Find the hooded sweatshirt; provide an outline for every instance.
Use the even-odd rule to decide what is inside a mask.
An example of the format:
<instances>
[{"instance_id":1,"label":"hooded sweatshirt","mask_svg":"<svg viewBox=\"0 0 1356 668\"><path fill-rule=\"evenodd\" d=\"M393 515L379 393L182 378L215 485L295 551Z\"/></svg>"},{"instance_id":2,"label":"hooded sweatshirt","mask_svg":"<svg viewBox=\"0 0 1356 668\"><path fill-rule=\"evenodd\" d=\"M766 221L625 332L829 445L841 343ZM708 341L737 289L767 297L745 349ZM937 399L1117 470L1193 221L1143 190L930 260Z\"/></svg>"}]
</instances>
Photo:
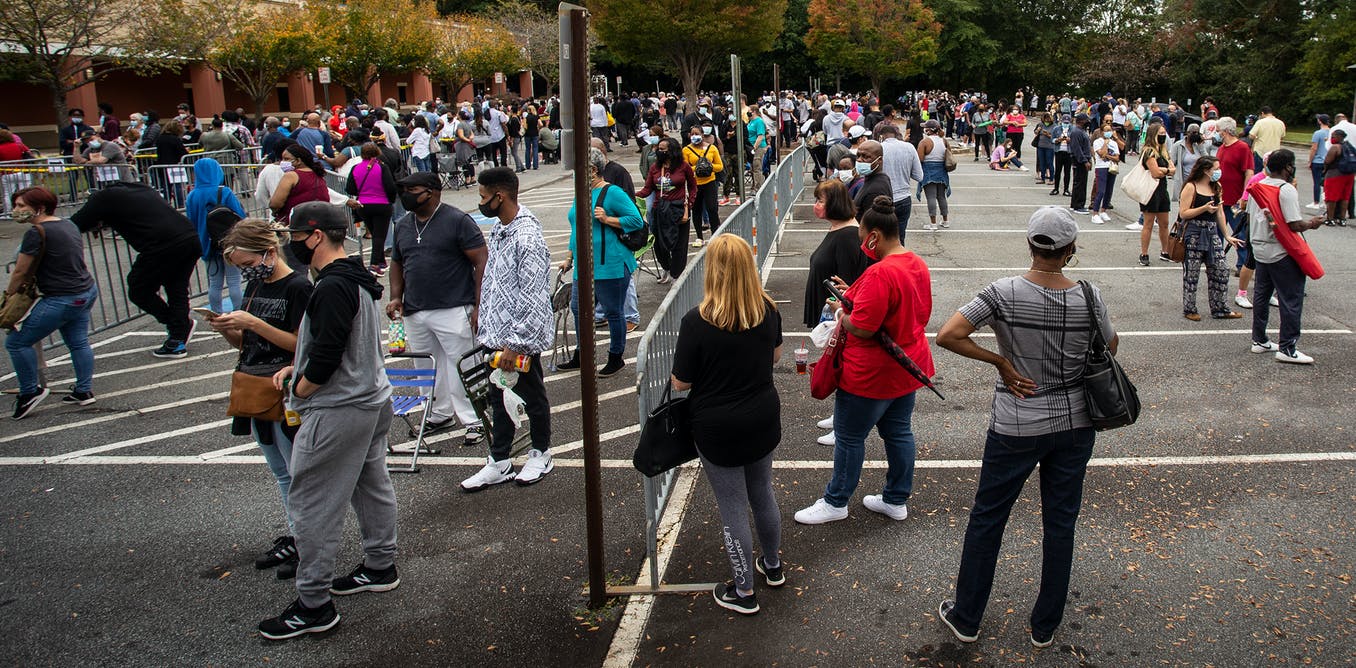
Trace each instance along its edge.
<instances>
[{"instance_id":1,"label":"hooded sweatshirt","mask_svg":"<svg viewBox=\"0 0 1356 668\"><path fill-rule=\"evenodd\" d=\"M310 409L343 406L371 408L386 404L391 394L391 387L384 370L378 302L383 289L358 258L344 258L330 263L320 271L298 330L295 363L296 373L321 387L305 399L292 395L290 405L301 414Z\"/></svg>"},{"instance_id":2,"label":"hooded sweatshirt","mask_svg":"<svg viewBox=\"0 0 1356 668\"><path fill-rule=\"evenodd\" d=\"M139 254L148 256L163 255L178 257L196 246L196 237L191 222L168 204L158 191L141 182L113 182L91 194L85 205L69 217L83 233L104 227L117 231Z\"/></svg>"},{"instance_id":3,"label":"hooded sweatshirt","mask_svg":"<svg viewBox=\"0 0 1356 668\"><path fill-rule=\"evenodd\" d=\"M190 221L195 225L201 249L203 260L208 260L217 252L213 248L207 229L207 218L209 213L219 206L228 207L243 219L248 216L243 207L231 189L223 186L224 176L221 166L215 159L203 158L194 163L194 187L186 199L185 210Z\"/></svg>"},{"instance_id":4,"label":"hooded sweatshirt","mask_svg":"<svg viewBox=\"0 0 1356 668\"><path fill-rule=\"evenodd\" d=\"M844 120L848 118L846 114L840 111L830 111L824 118L823 125L826 140L831 140L841 138L845 135L842 128Z\"/></svg>"}]
</instances>

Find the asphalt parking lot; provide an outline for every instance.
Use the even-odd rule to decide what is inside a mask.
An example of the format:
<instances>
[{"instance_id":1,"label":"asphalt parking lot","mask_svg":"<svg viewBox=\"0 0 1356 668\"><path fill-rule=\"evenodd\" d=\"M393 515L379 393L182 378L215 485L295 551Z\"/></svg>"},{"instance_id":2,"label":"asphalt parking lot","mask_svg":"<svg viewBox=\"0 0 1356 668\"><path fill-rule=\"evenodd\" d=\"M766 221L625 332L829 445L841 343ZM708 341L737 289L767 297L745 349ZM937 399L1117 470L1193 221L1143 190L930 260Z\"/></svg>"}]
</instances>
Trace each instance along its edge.
<instances>
[{"instance_id":1,"label":"asphalt parking lot","mask_svg":"<svg viewBox=\"0 0 1356 668\"><path fill-rule=\"evenodd\" d=\"M281 643L263 641L253 627L294 598L290 584L252 567L252 560L284 527L275 484L251 440L228 435L224 410L233 350L210 334L199 332L185 361L159 361L148 354L164 334L145 318L95 337L97 405L71 409L51 400L26 421L0 423L0 487L6 514L0 537L0 618L10 630L4 652L17 665L483 665L736 666L1035 664L1040 665L1342 665L1351 663L1356 604L1352 586L1356 451L1353 429L1356 307L1345 297L1356 275L1356 229L1323 228L1308 235L1328 275L1309 285L1300 348L1318 361L1312 368L1283 365L1247 351L1249 320L1188 322L1180 316L1180 272L1175 265L1138 266L1138 233L1125 230L1135 204L1118 192L1111 226L1084 225L1074 276L1099 285L1121 337L1120 357L1144 398L1145 412L1136 426L1099 435L1080 520L1071 596L1053 648L1032 650L1025 623L1039 577L1040 503L1030 488L1014 510L980 642L962 647L935 619L936 604L951 593L987 419L993 371L935 348L943 401L921 394L915 417L919 465L909 520L897 524L862 509L859 498L881 484L884 463L878 440L868 441L868 466L848 520L818 527L796 526L790 515L818 498L831 472L832 449L814 443L830 404L813 400L787 354L774 376L785 407L775 482L783 518L787 588L759 591L761 614L737 620L702 595L635 596L600 611L587 610L578 374L548 374L557 469L539 485L461 494L456 484L483 464L484 449L462 447L456 433L444 436L420 473L394 479L400 506L400 589L338 600L344 622L330 634ZM990 281L1026 268L1025 219L1039 205L1056 202L1029 172L993 173L963 157L953 180L951 228L935 233L918 230L926 209L916 205L906 243L933 268L934 306L929 333ZM636 583L645 555L641 477L629 466L637 428L633 367L599 383L607 573L614 584ZM714 501L698 469L686 468L679 479L659 557L666 583L700 583L728 579ZM805 339L799 322L808 257L826 229L809 211L807 190L780 239L767 287L783 308L788 343ZM545 165L521 200L539 215L556 256L567 244L570 184ZM648 323L667 288L642 275L638 283L642 316ZM64 388L72 375L61 347L49 353L53 387ZM361 557L352 520L338 562L345 571ZM446 200L473 211L474 193L448 193ZM613 155L637 173L631 147ZM633 357L640 332L629 337L626 357ZM408 441L398 421L391 440Z\"/></svg>"}]
</instances>

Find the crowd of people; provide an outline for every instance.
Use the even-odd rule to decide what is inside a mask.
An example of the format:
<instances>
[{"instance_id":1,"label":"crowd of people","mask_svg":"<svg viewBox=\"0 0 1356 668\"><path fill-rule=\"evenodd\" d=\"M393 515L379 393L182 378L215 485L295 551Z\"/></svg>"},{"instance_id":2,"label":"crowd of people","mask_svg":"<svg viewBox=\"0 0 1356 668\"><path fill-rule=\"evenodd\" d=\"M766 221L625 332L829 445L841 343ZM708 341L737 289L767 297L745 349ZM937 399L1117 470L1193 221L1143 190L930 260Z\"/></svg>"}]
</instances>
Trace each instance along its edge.
<instances>
[{"instance_id":1,"label":"crowd of people","mask_svg":"<svg viewBox=\"0 0 1356 668\"><path fill-rule=\"evenodd\" d=\"M756 185L792 141L805 144L814 160L814 213L828 228L810 260L802 323L810 328L832 320L843 333L842 370L820 443L834 447L834 469L820 497L793 516L811 526L844 519L860 479L869 431L880 432L889 466L881 493L863 496L865 508L897 521L908 518L915 454L911 417L921 381L897 362L904 355L929 377L935 366L925 330L933 308L929 268L904 242L915 198L927 199L929 232L948 228L954 152L970 149L994 170L1028 170L1020 156L1028 135L1036 151L1036 182L1070 197L1070 206L1040 207L1026 223L1030 270L992 283L948 320L936 337L939 347L994 366L998 375L979 484L965 537L955 598L941 602L939 618L964 643L977 639L1009 510L1039 463L1045 531L1043 578L1030 621L1032 645L1048 647L1063 615L1082 482L1095 437L1077 383L1093 329L1116 349L1116 334L1097 289L1064 276L1078 247L1077 213L1107 224L1119 165L1133 155L1156 182L1136 224L1144 266L1156 226L1164 259L1173 210L1183 222L1183 316L1196 322L1199 272L1205 266L1211 317L1242 318L1229 307L1226 251L1237 248L1239 287L1233 303L1247 309L1249 281L1255 281L1251 350L1291 364L1314 362L1297 348L1307 269L1284 233L1345 224L1356 164L1346 119L1321 117L1307 157L1325 213L1305 220L1294 183L1298 156L1280 145L1285 126L1266 109L1244 128L1210 104L1201 123L1184 123L1180 106L1047 97L1043 108L1022 93L990 105L985 94L911 93L890 106L868 96L810 96L789 92L736 101L729 95L702 95L691 110L674 95L599 97L591 102L588 156L595 304L580 304L573 206L568 256L557 268L575 277L569 304L576 325L590 315L609 332L604 379L623 371L626 334L637 326L634 255L625 238L649 226L665 285L686 272L688 247L707 245L703 301L682 319L673 364L672 389L691 392L694 440L720 509L733 579L712 592L717 605L745 615L759 611L752 572L774 587L786 583L780 550L781 519L770 479L780 435L780 400L770 375L782 352L782 316L759 280L751 247L736 235L713 236L740 161ZM226 152L258 145L265 161L254 196L270 208L270 220L250 217L213 157L196 161L192 186L181 203L140 180L115 179L65 219L51 189L29 186L6 197L17 222L28 224L6 294L35 283L42 296L23 326L5 339L20 385L13 418L29 416L50 393L39 381L34 344L58 330L70 351L77 382L62 401L83 406L95 402L88 316L99 290L84 260L81 232L112 229L139 253L126 278L128 298L167 329L155 357L184 358L200 321L238 350L231 391L232 433L254 436L277 483L288 530L255 563L296 581L298 599L258 627L269 640L328 630L340 621L331 596L396 589L396 500L385 465L391 416L381 331L386 319L402 321L409 349L430 355L416 365L436 369L436 400L429 404L425 434L464 426L467 444L488 443L487 463L459 485L469 493L509 482L534 485L552 472L550 402L540 356L553 345L552 261L536 215L518 202L519 174L556 155L540 139L558 129L559 101L426 104L408 113L355 102L305 116L298 126L271 116L259 127L229 111L193 140ZM516 471L510 453L516 432L503 387L490 392L491 429L481 423L458 373L458 360L478 347L528 361L512 387L530 418L531 450ZM63 152L115 162L104 147L183 146L194 120L186 109L162 125L153 113L139 114L124 133L110 108L87 137L79 109L61 135ZM479 194L478 212L494 224L485 234L468 213L443 202L439 152L449 153ZM365 560L347 575L336 579L334 561L349 500L358 513ZM350 257L343 245L355 215L373 239L370 258ZM188 280L201 261L208 275L208 307L190 315ZM635 141L645 183L638 190L612 150ZM992 327L999 353L980 347L971 336ZM1280 307L1280 338L1271 342L1267 327L1271 305ZM750 508L763 554L753 559ZM326 185L331 170L343 178L344 193ZM1091 208L1086 208L1089 171L1095 174ZM580 369L579 351L558 369ZM0 128L0 151L15 138Z\"/></svg>"}]
</instances>

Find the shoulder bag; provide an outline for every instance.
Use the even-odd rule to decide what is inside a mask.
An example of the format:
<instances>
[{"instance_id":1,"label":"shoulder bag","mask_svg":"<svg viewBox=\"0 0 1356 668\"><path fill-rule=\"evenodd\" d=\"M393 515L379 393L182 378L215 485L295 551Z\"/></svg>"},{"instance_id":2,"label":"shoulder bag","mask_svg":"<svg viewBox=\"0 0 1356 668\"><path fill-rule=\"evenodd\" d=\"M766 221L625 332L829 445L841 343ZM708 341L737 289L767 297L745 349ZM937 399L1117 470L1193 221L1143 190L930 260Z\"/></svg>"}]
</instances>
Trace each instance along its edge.
<instances>
[{"instance_id":1,"label":"shoulder bag","mask_svg":"<svg viewBox=\"0 0 1356 668\"><path fill-rule=\"evenodd\" d=\"M1143 205L1148 203L1157 187L1158 182L1145 166L1143 160L1138 160L1132 168L1119 179L1121 190L1138 203Z\"/></svg>"},{"instance_id":2,"label":"shoulder bag","mask_svg":"<svg viewBox=\"0 0 1356 668\"><path fill-rule=\"evenodd\" d=\"M1130 425L1137 420L1141 407L1136 388L1130 381L1110 350L1103 336L1093 303L1094 298L1090 285L1085 281L1079 281L1085 300L1091 325L1091 334L1083 381L1085 399L1090 420L1095 430L1102 431Z\"/></svg>"},{"instance_id":3,"label":"shoulder bag","mask_svg":"<svg viewBox=\"0 0 1356 668\"><path fill-rule=\"evenodd\" d=\"M281 422L284 418L284 395L282 391L274 387L271 376L257 376L237 370L232 374L227 412L227 416L256 419L273 422ZM246 301L242 310L247 310L249 304L262 285L262 281Z\"/></svg>"},{"instance_id":4,"label":"shoulder bag","mask_svg":"<svg viewBox=\"0 0 1356 668\"><path fill-rule=\"evenodd\" d=\"M38 231L40 238L39 252L31 266L30 275L22 287L14 294L6 294L0 304L0 328L13 331L17 329L19 325L29 314L39 297L36 283L37 271L45 254L46 237L44 228L39 224L32 226Z\"/></svg>"},{"instance_id":5,"label":"shoulder bag","mask_svg":"<svg viewBox=\"0 0 1356 668\"><path fill-rule=\"evenodd\" d=\"M691 419L689 399L685 397L672 398L672 383L666 383L662 403L650 412L642 428L639 443L633 455L633 466L644 475L654 477L696 458L697 453L691 431Z\"/></svg>"},{"instance_id":6,"label":"shoulder bag","mask_svg":"<svg viewBox=\"0 0 1356 668\"><path fill-rule=\"evenodd\" d=\"M840 319L833 331L825 347L820 359L811 370L811 396L816 399L821 400L828 398L838 389L842 373L843 364L842 356L847 334Z\"/></svg>"},{"instance_id":7,"label":"shoulder bag","mask_svg":"<svg viewBox=\"0 0 1356 668\"><path fill-rule=\"evenodd\" d=\"M954 154L950 148L949 144L945 144L944 161L945 172L953 172L957 167L957 161Z\"/></svg>"}]
</instances>

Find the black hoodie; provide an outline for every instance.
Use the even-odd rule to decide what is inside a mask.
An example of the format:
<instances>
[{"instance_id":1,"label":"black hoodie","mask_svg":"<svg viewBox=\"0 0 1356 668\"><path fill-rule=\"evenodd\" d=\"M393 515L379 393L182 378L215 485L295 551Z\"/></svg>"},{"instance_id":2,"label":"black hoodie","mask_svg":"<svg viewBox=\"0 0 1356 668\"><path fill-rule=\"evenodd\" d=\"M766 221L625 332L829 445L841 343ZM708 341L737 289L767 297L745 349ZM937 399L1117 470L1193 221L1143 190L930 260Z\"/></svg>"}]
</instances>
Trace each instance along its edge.
<instances>
[{"instance_id":1,"label":"black hoodie","mask_svg":"<svg viewBox=\"0 0 1356 668\"><path fill-rule=\"evenodd\" d=\"M194 249L201 255L201 248L196 228L185 216L170 206L156 190L144 184L131 182L115 182L92 194L85 205L69 217L83 233L104 227L111 228L124 238L139 253L147 256L184 252Z\"/></svg>"}]
</instances>

